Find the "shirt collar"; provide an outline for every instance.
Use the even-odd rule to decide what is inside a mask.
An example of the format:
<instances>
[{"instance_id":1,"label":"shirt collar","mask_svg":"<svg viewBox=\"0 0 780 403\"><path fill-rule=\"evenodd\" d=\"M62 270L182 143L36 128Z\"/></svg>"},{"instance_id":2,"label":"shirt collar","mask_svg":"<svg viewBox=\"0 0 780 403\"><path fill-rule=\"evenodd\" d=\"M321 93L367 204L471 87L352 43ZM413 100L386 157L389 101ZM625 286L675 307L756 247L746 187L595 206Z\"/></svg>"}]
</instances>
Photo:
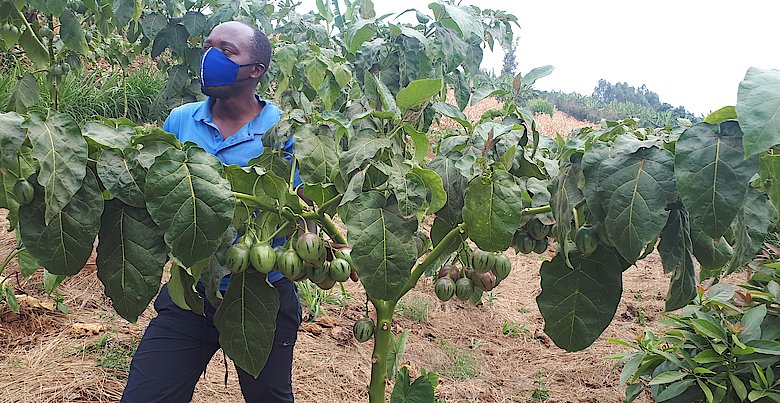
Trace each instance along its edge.
<instances>
[{"instance_id":1,"label":"shirt collar","mask_svg":"<svg viewBox=\"0 0 780 403\"><path fill-rule=\"evenodd\" d=\"M260 114L247 124L246 128L250 134L261 132L263 133L278 120L278 116L274 119L272 119L272 125L264 124L268 119L270 114L274 113L276 109L275 105L262 99L258 94L255 94L256 101L264 106ZM213 97L208 97L206 101L202 102L200 106L195 109L192 116L197 121L202 121L213 126L213 120L210 109L214 101Z\"/></svg>"}]
</instances>

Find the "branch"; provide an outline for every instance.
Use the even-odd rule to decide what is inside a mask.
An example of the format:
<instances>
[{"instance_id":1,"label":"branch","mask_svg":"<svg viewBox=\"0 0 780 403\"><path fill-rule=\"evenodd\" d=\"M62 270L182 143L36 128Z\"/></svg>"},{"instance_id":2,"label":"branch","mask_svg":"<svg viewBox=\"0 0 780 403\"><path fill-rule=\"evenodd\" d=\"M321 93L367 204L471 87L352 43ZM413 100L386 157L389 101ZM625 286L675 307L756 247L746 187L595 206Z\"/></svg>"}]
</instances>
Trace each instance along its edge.
<instances>
[{"instance_id":1,"label":"branch","mask_svg":"<svg viewBox=\"0 0 780 403\"><path fill-rule=\"evenodd\" d=\"M443 253L446 246L460 233L466 229L465 223L461 223L450 231L426 257L422 262L416 265L412 271L411 275L404 288L395 301L399 300L409 291L415 286L422 274L432 266L439 258Z\"/></svg>"},{"instance_id":2,"label":"branch","mask_svg":"<svg viewBox=\"0 0 780 403\"><path fill-rule=\"evenodd\" d=\"M545 206L530 208L526 208L522 210L522 215L531 215L542 214L546 213L551 212L551 208L550 204Z\"/></svg>"}]
</instances>

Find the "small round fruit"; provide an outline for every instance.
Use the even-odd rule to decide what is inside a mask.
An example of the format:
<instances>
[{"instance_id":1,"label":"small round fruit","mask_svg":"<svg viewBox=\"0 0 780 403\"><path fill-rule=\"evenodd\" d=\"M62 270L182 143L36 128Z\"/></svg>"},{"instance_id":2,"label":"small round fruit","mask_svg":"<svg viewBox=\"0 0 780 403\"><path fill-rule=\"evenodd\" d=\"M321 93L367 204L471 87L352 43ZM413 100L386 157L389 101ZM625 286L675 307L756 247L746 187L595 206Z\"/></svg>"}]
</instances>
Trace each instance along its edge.
<instances>
[{"instance_id":1,"label":"small round fruit","mask_svg":"<svg viewBox=\"0 0 780 403\"><path fill-rule=\"evenodd\" d=\"M491 291L496 286L497 282L496 276L490 272L485 273L477 273L472 276L472 281L475 289L486 291Z\"/></svg>"},{"instance_id":2,"label":"small round fruit","mask_svg":"<svg viewBox=\"0 0 780 403\"><path fill-rule=\"evenodd\" d=\"M299 277L304 271L303 261L294 250L288 248L281 256L278 262L278 269L283 275L289 279L293 279Z\"/></svg>"},{"instance_id":3,"label":"small round fruit","mask_svg":"<svg viewBox=\"0 0 780 403\"><path fill-rule=\"evenodd\" d=\"M40 35L50 40L53 39L54 34L52 30L48 27L47 26L43 26L40 30Z\"/></svg>"},{"instance_id":4,"label":"small round fruit","mask_svg":"<svg viewBox=\"0 0 780 403\"><path fill-rule=\"evenodd\" d=\"M325 280L315 283L318 287L324 290L331 290L336 283L336 280L333 279L328 277Z\"/></svg>"},{"instance_id":5,"label":"small round fruit","mask_svg":"<svg viewBox=\"0 0 780 403\"><path fill-rule=\"evenodd\" d=\"M598 247L598 236L592 226L586 224L579 228L576 232L574 237L574 241L578 251L584 256L590 256Z\"/></svg>"},{"instance_id":6,"label":"small round fruit","mask_svg":"<svg viewBox=\"0 0 780 403\"><path fill-rule=\"evenodd\" d=\"M11 25L10 32L11 34L15 35L19 35L21 31L20 30L19 28L14 25Z\"/></svg>"},{"instance_id":7,"label":"small round fruit","mask_svg":"<svg viewBox=\"0 0 780 403\"><path fill-rule=\"evenodd\" d=\"M239 274L245 271L250 264L250 250L240 243L239 244L233 245L226 251L226 260L227 268L234 274Z\"/></svg>"},{"instance_id":8,"label":"small round fruit","mask_svg":"<svg viewBox=\"0 0 780 403\"><path fill-rule=\"evenodd\" d=\"M536 241L534 246L533 248L533 252L540 254L544 253L547 250L548 246L548 240L549 239L545 238L544 239Z\"/></svg>"},{"instance_id":9,"label":"small round fruit","mask_svg":"<svg viewBox=\"0 0 780 403\"><path fill-rule=\"evenodd\" d=\"M454 281L448 277L442 277L436 281L434 289L436 295L441 301L445 302L451 299L455 293L456 285Z\"/></svg>"},{"instance_id":10,"label":"small round fruit","mask_svg":"<svg viewBox=\"0 0 780 403\"><path fill-rule=\"evenodd\" d=\"M514 248L517 253L528 254L533 252L536 242L525 230L519 230L515 232L513 240Z\"/></svg>"},{"instance_id":11,"label":"small round fruit","mask_svg":"<svg viewBox=\"0 0 780 403\"><path fill-rule=\"evenodd\" d=\"M312 282L317 283L328 279L329 269L327 264L312 264L308 262L304 264L306 273L308 277Z\"/></svg>"},{"instance_id":12,"label":"small round fruit","mask_svg":"<svg viewBox=\"0 0 780 403\"><path fill-rule=\"evenodd\" d=\"M455 293L458 299L462 301L466 301L470 298L474 291L474 286L473 282L469 279L464 277L459 279L456 282L455 287L456 285Z\"/></svg>"},{"instance_id":13,"label":"small round fruit","mask_svg":"<svg viewBox=\"0 0 780 403\"><path fill-rule=\"evenodd\" d=\"M33 200L35 195L35 190L32 184L25 179L19 179L13 187L13 193L17 201L21 205L26 205L30 204Z\"/></svg>"},{"instance_id":14,"label":"small round fruit","mask_svg":"<svg viewBox=\"0 0 780 403\"><path fill-rule=\"evenodd\" d=\"M323 240L315 233L311 232L305 232L299 236L297 240L293 243L293 247L300 257L302 259L307 262L314 263L320 263L325 260L326 252Z\"/></svg>"},{"instance_id":15,"label":"small round fruit","mask_svg":"<svg viewBox=\"0 0 780 403\"><path fill-rule=\"evenodd\" d=\"M495 258L496 262L493 268L492 272L496 277L497 281L499 282L507 278L511 271L511 261L507 256L502 253L496 253Z\"/></svg>"},{"instance_id":16,"label":"small round fruit","mask_svg":"<svg viewBox=\"0 0 780 403\"><path fill-rule=\"evenodd\" d=\"M456 266L446 264L440 268L438 274L437 278L449 277L454 283L457 279L461 277L461 272Z\"/></svg>"},{"instance_id":17,"label":"small round fruit","mask_svg":"<svg viewBox=\"0 0 780 403\"><path fill-rule=\"evenodd\" d=\"M250 263L254 269L261 273L269 273L274 268L276 260L276 254L273 248L267 243L258 242L251 246L250 253Z\"/></svg>"},{"instance_id":18,"label":"small round fruit","mask_svg":"<svg viewBox=\"0 0 780 403\"><path fill-rule=\"evenodd\" d=\"M472 255L472 266L474 270L480 273L485 273L490 272L495 265L495 258L493 253L481 250L482 249L476 249Z\"/></svg>"},{"instance_id":19,"label":"small round fruit","mask_svg":"<svg viewBox=\"0 0 780 403\"><path fill-rule=\"evenodd\" d=\"M354 336L358 342L365 342L369 340L372 336L374 332L375 325L371 319L367 317L363 317L356 322L353 327L353 332Z\"/></svg>"},{"instance_id":20,"label":"small round fruit","mask_svg":"<svg viewBox=\"0 0 780 403\"><path fill-rule=\"evenodd\" d=\"M66 62L65 61L62 65L63 73L66 74L71 70L70 64Z\"/></svg>"},{"instance_id":21,"label":"small round fruit","mask_svg":"<svg viewBox=\"0 0 780 403\"><path fill-rule=\"evenodd\" d=\"M52 66L50 70L51 74L56 77L60 77L63 73L62 65L56 64Z\"/></svg>"},{"instance_id":22,"label":"small round fruit","mask_svg":"<svg viewBox=\"0 0 780 403\"><path fill-rule=\"evenodd\" d=\"M86 42L89 43L91 42L93 38L93 34L90 32L86 32L85 35Z\"/></svg>"},{"instance_id":23,"label":"small round fruit","mask_svg":"<svg viewBox=\"0 0 780 403\"><path fill-rule=\"evenodd\" d=\"M350 276L351 269L349 263L344 259L339 258L335 258L330 262L329 269L329 277L339 282L344 282L348 280Z\"/></svg>"},{"instance_id":24,"label":"small round fruit","mask_svg":"<svg viewBox=\"0 0 780 403\"><path fill-rule=\"evenodd\" d=\"M549 234L551 227L542 223L538 218L534 218L529 221L526 227L529 235L536 240L541 240Z\"/></svg>"}]
</instances>

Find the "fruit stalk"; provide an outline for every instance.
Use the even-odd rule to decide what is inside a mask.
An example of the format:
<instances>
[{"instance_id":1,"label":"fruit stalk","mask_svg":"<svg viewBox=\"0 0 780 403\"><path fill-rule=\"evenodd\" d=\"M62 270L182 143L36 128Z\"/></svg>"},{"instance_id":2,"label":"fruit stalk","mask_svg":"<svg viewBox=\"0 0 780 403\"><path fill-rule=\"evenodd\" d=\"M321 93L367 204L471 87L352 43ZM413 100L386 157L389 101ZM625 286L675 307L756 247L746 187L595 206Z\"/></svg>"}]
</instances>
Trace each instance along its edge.
<instances>
[{"instance_id":1,"label":"fruit stalk","mask_svg":"<svg viewBox=\"0 0 780 403\"><path fill-rule=\"evenodd\" d=\"M465 231L466 227L464 223L461 223L450 231L432 250L421 263L414 267L410 277L402 291L395 301L396 302L415 286L423 273L434 264L443 253L446 245L448 245L461 231Z\"/></svg>"}]
</instances>

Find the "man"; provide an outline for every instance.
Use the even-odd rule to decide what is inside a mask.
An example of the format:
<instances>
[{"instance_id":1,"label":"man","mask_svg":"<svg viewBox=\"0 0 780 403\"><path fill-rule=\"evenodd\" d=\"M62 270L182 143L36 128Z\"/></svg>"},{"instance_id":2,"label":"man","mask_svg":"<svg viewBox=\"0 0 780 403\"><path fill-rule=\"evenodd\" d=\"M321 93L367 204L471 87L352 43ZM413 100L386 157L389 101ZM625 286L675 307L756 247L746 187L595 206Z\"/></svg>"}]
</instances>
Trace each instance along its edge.
<instances>
[{"instance_id":1,"label":"man","mask_svg":"<svg viewBox=\"0 0 780 403\"><path fill-rule=\"evenodd\" d=\"M193 141L227 164L247 165L250 159L262 153L262 135L279 120L280 112L277 107L259 98L255 93L257 85L269 67L272 48L265 34L257 28L238 22L226 22L214 28L204 43L205 52L201 60L201 76L202 92L209 97L207 101L192 103L174 109L162 128L176 135L181 142ZM170 402L187 402L191 400L195 385L215 352L219 349L218 332L213 323L214 307L204 298L205 317L182 309L173 303L165 284L153 305L158 314L149 324L133 358L122 402L133 403ZM266 365L257 379L237 367L241 389L247 402L293 402L291 375L293 351L301 318L300 307L294 284L277 272L271 272L267 278L279 292L280 306L277 317L274 344ZM229 280L226 276L220 288L225 292ZM284 147L292 153L291 138ZM203 296L203 287L198 283L198 290Z\"/></svg>"}]
</instances>

